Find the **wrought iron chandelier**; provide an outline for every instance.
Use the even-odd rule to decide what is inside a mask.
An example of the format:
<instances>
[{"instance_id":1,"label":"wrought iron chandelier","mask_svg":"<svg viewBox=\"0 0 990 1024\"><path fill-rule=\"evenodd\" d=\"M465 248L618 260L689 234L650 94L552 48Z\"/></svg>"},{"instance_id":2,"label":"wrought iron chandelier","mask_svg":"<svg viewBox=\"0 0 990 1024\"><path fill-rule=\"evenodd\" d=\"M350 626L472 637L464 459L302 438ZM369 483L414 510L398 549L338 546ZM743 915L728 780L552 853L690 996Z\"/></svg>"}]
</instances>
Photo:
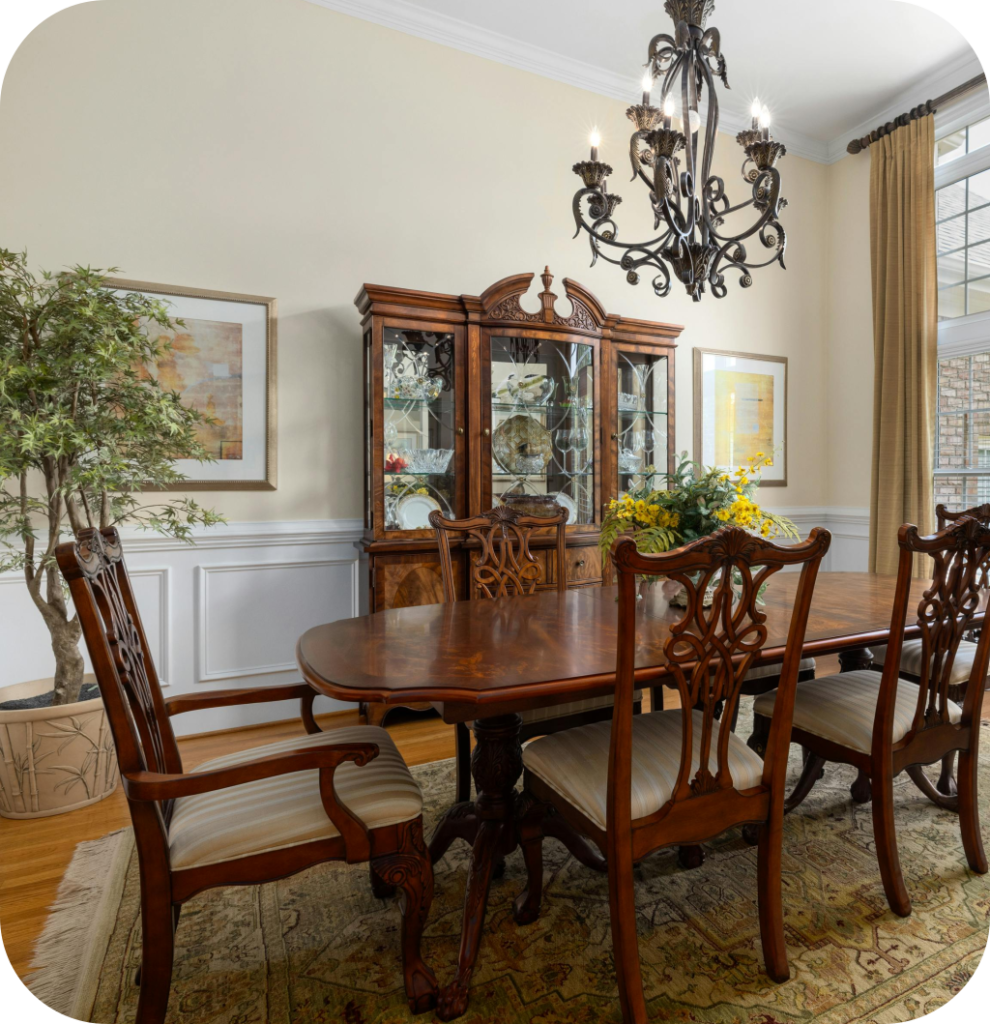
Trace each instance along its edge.
<instances>
[{"instance_id":1,"label":"wrought iron chandelier","mask_svg":"<svg viewBox=\"0 0 990 1024\"><path fill-rule=\"evenodd\" d=\"M647 242L619 242L614 213L622 198L606 189L612 167L598 160L598 134L591 135L591 158L572 167L584 183L572 199L578 237L582 229L589 233L593 267L599 256L625 270L628 283L638 284L641 268L658 271L651 282L656 296L666 297L671 291L672 274L698 302L709 283L714 297L727 295L725 275L736 269L743 288L752 285L751 271L778 261L783 268L786 236L778 218L787 201L780 197L780 174L775 164L787 153L785 147L771 138L769 110L754 101L751 128L738 133L737 140L745 153L741 174L753 196L732 207L722 178L711 173L719 121L719 106L714 84L715 75L729 88L718 29L704 27L715 0L665 0L664 6L675 25L674 35L658 34L650 41L641 103L628 108L627 115L635 126L629 149L633 175L648 186L655 230L662 232ZM727 233L725 218L749 207L755 212L755 223L736 234ZM703 145L699 159L700 112L708 102ZM660 106L650 104L655 79L661 79ZM679 131L671 126L677 108L682 112ZM751 260L746 241L762 247ZM763 250L773 250L769 260L758 262Z\"/></svg>"}]
</instances>

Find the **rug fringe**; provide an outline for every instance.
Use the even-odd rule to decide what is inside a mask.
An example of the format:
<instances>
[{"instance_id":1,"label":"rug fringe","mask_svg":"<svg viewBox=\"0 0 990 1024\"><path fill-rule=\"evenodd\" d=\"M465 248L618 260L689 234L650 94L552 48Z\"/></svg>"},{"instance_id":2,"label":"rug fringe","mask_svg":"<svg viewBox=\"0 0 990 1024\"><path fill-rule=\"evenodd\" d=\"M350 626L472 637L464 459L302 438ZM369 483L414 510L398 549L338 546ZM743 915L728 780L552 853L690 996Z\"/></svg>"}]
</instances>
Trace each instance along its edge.
<instances>
[{"instance_id":1,"label":"rug fringe","mask_svg":"<svg viewBox=\"0 0 990 1024\"><path fill-rule=\"evenodd\" d=\"M76 1020L88 1020L95 999L99 973L113 930L133 848L133 833L129 827L110 833L100 839L79 844L63 878L41 935L35 945L31 967L35 971L24 980L28 988L42 1003Z\"/></svg>"}]
</instances>

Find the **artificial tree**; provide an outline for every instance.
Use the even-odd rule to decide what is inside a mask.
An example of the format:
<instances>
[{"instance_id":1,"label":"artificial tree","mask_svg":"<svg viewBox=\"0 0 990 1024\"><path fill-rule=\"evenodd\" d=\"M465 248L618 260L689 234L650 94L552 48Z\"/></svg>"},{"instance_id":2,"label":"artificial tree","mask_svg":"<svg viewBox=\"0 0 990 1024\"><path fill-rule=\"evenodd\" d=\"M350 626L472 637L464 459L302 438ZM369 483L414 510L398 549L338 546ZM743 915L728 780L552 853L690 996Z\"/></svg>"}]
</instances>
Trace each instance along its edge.
<instances>
[{"instance_id":1,"label":"artificial tree","mask_svg":"<svg viewBox=\"0 0 990 1024\"><path fill-rule=\"evenodd\" d=\"M185 479L174 467L174 459L210 460L197 438L197 426L208 421L201 413L183 405L178 394L163 387L151 371L171 344L148 336L144 326L152 322L168 329L177 324L161 301L139 293L123 293L104 286L104 271L78 266L64 272L33 274L28 268L26 254L0 249L0 571L22 570L32 600L48 627L55 659L54 705L76 702L83 682L84 664L78 644L82 628L68 606L53 552L69 531L131 523L188 541L193 526L220 523L222 517L185 496L151 504L136 497L140 492L160 489Z\"/></svg>"}]
</instances>

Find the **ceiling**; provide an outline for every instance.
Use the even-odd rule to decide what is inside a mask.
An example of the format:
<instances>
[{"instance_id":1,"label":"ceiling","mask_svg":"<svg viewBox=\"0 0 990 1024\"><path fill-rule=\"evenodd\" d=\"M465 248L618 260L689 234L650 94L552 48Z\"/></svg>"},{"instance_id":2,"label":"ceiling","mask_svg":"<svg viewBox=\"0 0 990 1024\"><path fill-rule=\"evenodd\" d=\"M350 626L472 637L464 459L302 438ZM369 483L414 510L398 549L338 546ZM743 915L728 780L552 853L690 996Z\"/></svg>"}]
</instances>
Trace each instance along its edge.
<instances>
[{"instance_id":1,"label":"ceiling","mask_svg":"<svg viewBox=\"0 0 990 1024\"><path fill-rule=\"evenodd\" d=\"M776 134L802 155L829 162L843 154L846 141L902 111L978 74L981 68L972 48L955 28L933 12L901 0L718 0L707 25L719 28L732 91L720 95L726 128L741 127L754 95L771 108ZM311 0L318 4L606 94L631 99L636 93L650 37L673 28L660 0L555 0Z\"/></svg>"}]
</instances>

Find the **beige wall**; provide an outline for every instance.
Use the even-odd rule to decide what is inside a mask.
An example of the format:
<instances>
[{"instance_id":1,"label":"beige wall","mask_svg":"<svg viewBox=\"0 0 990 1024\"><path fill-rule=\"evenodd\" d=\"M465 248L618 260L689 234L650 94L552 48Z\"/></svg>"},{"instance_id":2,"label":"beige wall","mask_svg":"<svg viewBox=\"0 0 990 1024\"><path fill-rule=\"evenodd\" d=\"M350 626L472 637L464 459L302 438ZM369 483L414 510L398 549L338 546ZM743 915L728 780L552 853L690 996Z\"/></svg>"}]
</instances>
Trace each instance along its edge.
<instances>
[{"instance_id":1,"label":"beige wall","mask_svg":"<svg viewBox=\"0 0 990 1024\"><path fill-rule=\"evenodd\" d=\"M0 245L28 248L32 265L55 268L74 262L119 266L126 276L172 284L273 295L279 300L279 489L274 493L226 492L206 497L236 521L350 518L361 515L360 333L353 297L363 281L439 291L476 294L503 275L543 269L581 281L614 313L686 324L678 357L678 448L691 448L691 346L786 355L790 359L789 487L763 493L776 507L867 504L869 487L868 336L845 321L869 299L869 280L843 246L863 243L861 181L867 158L829 168L790 155L783 161L788 270L768 267L745 292L732 281L728 298L694 304L681 292L662 302L644 285L629 287L616 267L590 268L586 243L571 240L572 163L586 155L588 129L598 123L626 218L647 200L624 171L629 126L622 103L339 14L299 0L102 0L66 10L38 27L20 48L6 74L0 104ZM741 152L728 135L721 137L717 166L734 198L742 195Z\"/></svg>"}]
</instances>

